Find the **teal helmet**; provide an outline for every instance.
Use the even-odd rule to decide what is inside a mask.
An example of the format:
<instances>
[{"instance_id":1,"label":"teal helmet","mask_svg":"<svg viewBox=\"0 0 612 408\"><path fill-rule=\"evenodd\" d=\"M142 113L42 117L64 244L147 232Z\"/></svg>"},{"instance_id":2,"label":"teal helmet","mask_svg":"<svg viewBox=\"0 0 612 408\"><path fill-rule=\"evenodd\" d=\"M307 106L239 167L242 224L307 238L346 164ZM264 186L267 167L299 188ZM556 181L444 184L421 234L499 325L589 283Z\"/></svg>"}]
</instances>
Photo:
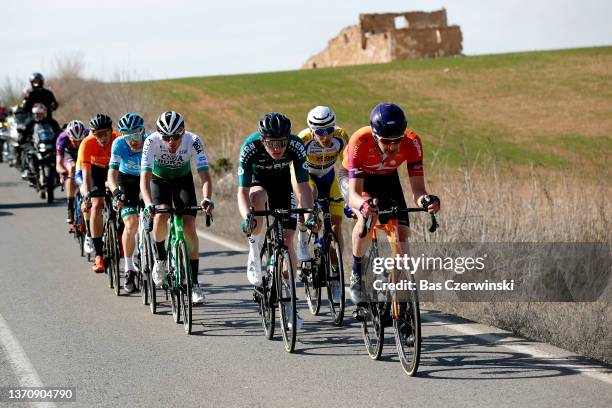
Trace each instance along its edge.
<instances>
[{"instance_id":1,"label":"teal helmet","mask_svg":"<svg viewBox=\"0 0 612 408\"><path fill-rule=\"evenodd\" d=\"M118 129L121 134L127 133L131 133L138 130L144 130L144 121L142 117L137 113L128 113L121 117L118 123Z\"/></svg>"}]
</instances>

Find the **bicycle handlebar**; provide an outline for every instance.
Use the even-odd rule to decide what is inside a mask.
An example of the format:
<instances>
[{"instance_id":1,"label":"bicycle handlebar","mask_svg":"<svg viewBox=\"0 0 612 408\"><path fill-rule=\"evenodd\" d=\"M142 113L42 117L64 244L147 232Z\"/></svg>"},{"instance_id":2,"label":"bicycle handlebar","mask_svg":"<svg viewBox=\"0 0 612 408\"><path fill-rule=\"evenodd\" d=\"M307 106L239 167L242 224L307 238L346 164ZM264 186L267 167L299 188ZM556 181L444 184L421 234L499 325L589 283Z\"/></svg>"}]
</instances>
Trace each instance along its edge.
<instances>
[{"instance_id":1,"label":"bicycle handlebar","mask_svg":"<svg viewBox=\"0 0 612 408\"><path fill-rule=\"evenodd\" d=\"M154 213L164 214L162 213L174 214L180 210L173 208L156 208ZM198 206L187 206L180 209L181 212L188 211L205 211L204 207ZM206 226L209 228L213 220L213 218L212 214L206 214Z\"/></svg>"},{"instance_id":2,"label":"bicycle handlebar","mask_svg":"<svg viewBox=\"0 0 612 408\"><path fill-rule=\"evenodd\" d=\"M285 209L261 210L257 211L252 208L248 211L250 216L266 216L270 215L274 217L287 217L293 214L299 214L312 213L313 210L308 208L299 208L287 210Z\"/></svg>"},{"instance_id":3,"label":"bicycle handlebar","mask_svg":"<svg viewBox=\"0 0 612 408\"><path fill-rule=\"evenodd\" d=\"M378 211L378 215L391 215L391 218L396 218L397 215L404 213L427 212L429 211L424 208L403 208L393 207L388 210ZM363 228L359 235L360 238L364 238L367 234L371 227L372 217L370 216L365 222ZM431 224L429 228L429 232L434 233L437 229L439 225L438 224L434 213L431 213Z\"/></svg>"}]
</instances>

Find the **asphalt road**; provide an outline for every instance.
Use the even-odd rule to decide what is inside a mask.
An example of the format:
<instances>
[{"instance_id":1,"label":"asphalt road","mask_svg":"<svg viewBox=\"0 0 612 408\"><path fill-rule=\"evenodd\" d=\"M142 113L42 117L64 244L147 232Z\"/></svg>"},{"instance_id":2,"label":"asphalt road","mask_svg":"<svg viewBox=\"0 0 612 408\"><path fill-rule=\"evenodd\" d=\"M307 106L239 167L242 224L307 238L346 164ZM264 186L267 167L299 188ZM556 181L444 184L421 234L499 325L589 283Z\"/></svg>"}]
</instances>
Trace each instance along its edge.
<instances>
[{"instance_id":1,"label":"asphalt road","mask_svg":"<svg viewBox=\"0 0 612 408\"><path fill-rule=\"evenodd\" d=\"M247 255L201 240L200 281L206 285L207 303L194 311L194 335L185 335L181 326L173 323L168 305L162 305L159 315L152 315L137 294L117 297L108 289L106 276L94 274L86 260L78 255L76 242L66 233L64 203L58 199L55 206L47 206L20 180L16 171L0 163L0 313L45 386L76 386L76 401L65 405L90 407L95 406L257 406L438 407L524 407L543 406L566 407L609 407L612 403L612 383L583 374L580 370L567 366L567 358L539 358L511 347L528 343L518 339L503 340L503 336L465 334L460 328L469 323L432 312L424 313L424 345L419 378L409 378L401 371L392 338L388 339L381 361L371 361L367 356L357 324L349 317L344 328L333 328L326 316L314 317L310 315L303 300L301 313L304 323L294 354L285 353L279 334L272 342L265 339L244 270ZM20 386L19 373L11 349L0 348L0 386ZM580 367L600 369L590 363ZM0 402L1 406L19 406Z\"/></svg>"}]
</instances>

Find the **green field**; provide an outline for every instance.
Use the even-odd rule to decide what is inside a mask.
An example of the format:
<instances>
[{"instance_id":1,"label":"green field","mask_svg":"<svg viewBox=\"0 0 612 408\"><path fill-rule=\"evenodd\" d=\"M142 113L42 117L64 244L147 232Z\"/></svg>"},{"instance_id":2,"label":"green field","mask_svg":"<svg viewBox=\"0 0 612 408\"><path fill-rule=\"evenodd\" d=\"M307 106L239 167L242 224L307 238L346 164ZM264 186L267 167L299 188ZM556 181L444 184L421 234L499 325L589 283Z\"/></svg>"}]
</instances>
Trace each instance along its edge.
<instances>
[{"instance_id":1,"label":"green field","mask_svg":"<svg viewBox=\"0 0 612 408\"><path fill-rule=\"evenodd\" d=\"M337 112L338 124L352 132L367 123L370 110L379 101L392 101L401 104L408 114L409 124L424 139L428 161L435 159L438 164L461 166L467 161L495 158L498 163L526 165L533 164L547 168L565 169L578 167L596 169L607 165L612 144L612 47L402 61L386 64L242 75L190 78L140 83L150 89L163 108L180 110L186 114L189 127L202 134L213 152L220 142L238 145L246 134L254 130L258 117L267 111L278 110L292 118L296 132L304 127L306 112L317 104L329 105Z\"/></svg>"}]
</instances>

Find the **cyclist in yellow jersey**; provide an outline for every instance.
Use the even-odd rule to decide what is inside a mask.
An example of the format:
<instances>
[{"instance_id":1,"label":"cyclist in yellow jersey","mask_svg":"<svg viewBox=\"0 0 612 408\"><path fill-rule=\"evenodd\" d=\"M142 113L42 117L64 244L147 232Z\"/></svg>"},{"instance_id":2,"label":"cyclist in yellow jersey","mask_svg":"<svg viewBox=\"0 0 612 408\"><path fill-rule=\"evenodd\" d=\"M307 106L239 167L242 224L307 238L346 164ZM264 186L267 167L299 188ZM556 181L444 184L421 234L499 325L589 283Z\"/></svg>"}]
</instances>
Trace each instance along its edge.
<instances>
[{"instance_id":1,"label":"cyclist in yellow jersey","mask_svg":"<svg viewBox=\"0 0 612 408\"><path fill-rule=\"evenodd\" d=\"M348 143L348 136L345 130L336 125L336 116L331 108L324 106L317 106L310 111L307 116L308 128L301 131L298 135L302 140L306 148L307 160L310 177L310 183L314 197L323 198L342 198L335 172L335 165L344 148ZM333 231L336 235L342 248L341 224L343 213L343 202L331 202L330 211ZM304 225L299 224L297 256L300 261L306 261L310 259L308 248L306 229Z\"/></svg>"}]
</instances>

